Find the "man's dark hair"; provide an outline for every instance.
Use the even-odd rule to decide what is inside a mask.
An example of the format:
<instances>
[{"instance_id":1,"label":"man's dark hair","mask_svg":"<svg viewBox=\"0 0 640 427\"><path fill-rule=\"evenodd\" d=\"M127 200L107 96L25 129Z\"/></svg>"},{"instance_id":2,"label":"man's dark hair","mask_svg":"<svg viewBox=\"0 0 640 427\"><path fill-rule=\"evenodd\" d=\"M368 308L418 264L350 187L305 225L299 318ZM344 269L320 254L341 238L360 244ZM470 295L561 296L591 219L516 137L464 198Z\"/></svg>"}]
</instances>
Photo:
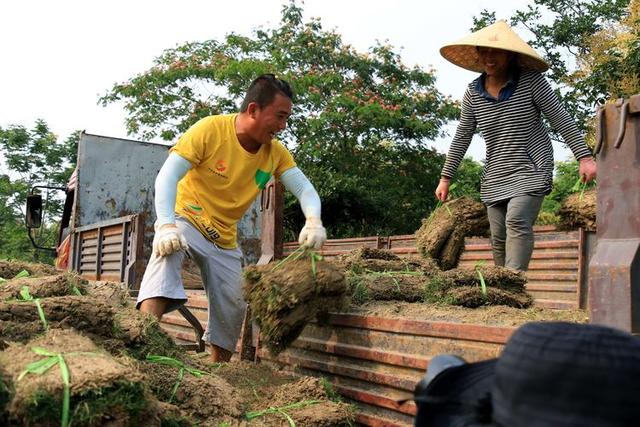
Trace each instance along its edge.
<instances>
[{"instance_id":1,"label":"man's dark hair","mask_svg":"<svg viewBox=\"0 0 640 427\"><path fill-rule=\"evenodd\" d=\"M292 100L293 98L293 93L289 84L284 80L278 78L273 74L262 74L253 81L249 87L242 103L240 111L244 113L247 109L250 102L256 102L258 106L262 108L270 104L278 93L287 97Z\"/></svg>"}]
</instances>

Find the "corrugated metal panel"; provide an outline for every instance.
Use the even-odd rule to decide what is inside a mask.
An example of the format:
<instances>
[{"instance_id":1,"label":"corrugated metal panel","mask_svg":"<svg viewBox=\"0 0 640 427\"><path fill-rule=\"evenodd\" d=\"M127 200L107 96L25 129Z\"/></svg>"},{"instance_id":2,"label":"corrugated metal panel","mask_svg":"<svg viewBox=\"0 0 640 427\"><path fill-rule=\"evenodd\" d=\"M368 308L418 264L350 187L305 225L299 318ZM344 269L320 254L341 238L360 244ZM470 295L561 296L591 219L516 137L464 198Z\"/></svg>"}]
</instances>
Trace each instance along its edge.
<instances>
[{"instance_id":1,"label":"corrugated metal panel","mask_svg":"<svg viewBox=\"0 0 640 427\"><path fill-rule=\"evenodd\" d=\"M136 282L137 263L140 259L141 249L140 233L141 223L140 218L136 215L131 215L112 220L104 221L88 226L76 228L72 231L71 269L78 272L81 276L91 280L112 280L126 283L130 286Z\"/></svg>"},{"instance_id":2,"label":"corrugated metal panel","mask_svg":"<svg viewBox=\"0 0 640 427\"><path fill-rule=\"evenodd\" d=\"M263 362L278 365L301 374L326 377L346 400L358 404L358 423L371 426L412 426L416 408L412 401L401 405L397 401L411 396L415 385L424 374L431 357L443 353L456 353L470 361L484 360L497 357L514 328L397 318L388 318L353 314L335 313L330 316L326 325L309 324L288 350L275 358L263 349L259 349L259 359ZM163 327L179 341L190 342L193 338L193 333L187 322L174 312L163 317ZM202 292L190 292L188 308L206 325L206 300Z\"/></svg>"}]
</instances>

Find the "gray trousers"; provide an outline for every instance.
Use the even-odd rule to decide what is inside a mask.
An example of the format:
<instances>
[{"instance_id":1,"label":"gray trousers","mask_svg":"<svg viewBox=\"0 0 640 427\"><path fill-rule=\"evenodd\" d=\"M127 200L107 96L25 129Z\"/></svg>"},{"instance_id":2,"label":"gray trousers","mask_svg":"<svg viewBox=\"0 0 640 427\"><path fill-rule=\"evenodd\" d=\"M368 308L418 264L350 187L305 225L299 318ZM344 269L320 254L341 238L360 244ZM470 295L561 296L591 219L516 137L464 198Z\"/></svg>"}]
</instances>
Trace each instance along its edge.
<instances>
[{"instance_id":1,"label":"gray trousers","mask_svg":"<svg viewBox=\"0 0 640 427\"><path fill-rule=\"evenodd\" d=\"M146 299L156 297L163 297L171 299L167 311L175 310L187 301L187 296L184 290L181 274L182 265L185 255L190 256L199 268L208 300L208 323L203 340L233 352L240 335L246 306L242 293L241 272L241 252L240 248L230 249L222 249L208 240L188 221L183 218L176 218L176 225L186 239L189 247L186 252L181 250L165 257L151 256L143 277L137 301L137 306Z\"/></svg>"},{"instance_id":2,"label":"gray trousers","mask_svg":"<svg viewBox=\"0 0 640 427\"><path fill-rule=\"evenodd\" d=\"M492 249L495 266L503 266L521 271L527 271L534 244L533 225L542 206L543 196L519 196L501 202L495 205L487 206L487 213L490 224Z\"/></svg>"}]
</instances>

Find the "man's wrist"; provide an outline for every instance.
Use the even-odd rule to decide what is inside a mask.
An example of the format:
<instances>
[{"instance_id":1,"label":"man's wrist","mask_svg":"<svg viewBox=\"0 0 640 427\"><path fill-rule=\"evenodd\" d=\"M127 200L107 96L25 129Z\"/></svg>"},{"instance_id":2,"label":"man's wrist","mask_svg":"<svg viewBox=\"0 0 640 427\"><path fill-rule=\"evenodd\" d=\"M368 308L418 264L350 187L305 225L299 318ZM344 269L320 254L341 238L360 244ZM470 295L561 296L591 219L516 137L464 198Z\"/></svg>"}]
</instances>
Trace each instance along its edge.
<instances>
[{"instance_id":1,"label":"man's wrist","mask_svg":"<svg viewBox=\"0 0 640 427\"><path fill-rule=\"evenodd\" d=\"M306 218L306 225L317 226L322 226L322 222L320 217L315 217L311 216Z\"/></svg>"}]
</instances>

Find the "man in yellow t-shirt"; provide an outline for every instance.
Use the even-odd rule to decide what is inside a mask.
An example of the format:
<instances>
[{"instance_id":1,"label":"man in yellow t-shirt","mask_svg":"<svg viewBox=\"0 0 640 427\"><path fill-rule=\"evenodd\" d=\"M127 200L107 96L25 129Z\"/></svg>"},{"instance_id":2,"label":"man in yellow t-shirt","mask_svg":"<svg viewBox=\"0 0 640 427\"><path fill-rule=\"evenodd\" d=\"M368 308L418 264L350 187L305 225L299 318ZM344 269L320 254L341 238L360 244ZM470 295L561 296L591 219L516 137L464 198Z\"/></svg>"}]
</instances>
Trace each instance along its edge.
<instances>
[{"instance_id":1,"label":"man in yellow t-shirt","mask_svg":"<svg viewBox=\"0 0 640 427\"><path fill-rule=\"evenodd\" d=\"M285 128L287 120L291 114L293 94L288 83L268 73L255 79L250 86L238 114L210 116L199 121L190 128L170 151L169 157L159 172L155 185L156 232L153 244L153 252L142 281L137 304L142 312L153 314L160 319L164 313L176 309L187 301L180 273L185 254L193 259L199 267L209 302L207 330L203 339L211 344L213 362L226 361L230 359L240 334L241 325L246 307L241 290L241 252L237 245L237 223L272 176L276 177L299 199L306 221L299 238L300 245L319 249L327 238L320 216L320 199L314 187L296 165L290 153L274 136Z\"/></svg>"}]
</instances>

